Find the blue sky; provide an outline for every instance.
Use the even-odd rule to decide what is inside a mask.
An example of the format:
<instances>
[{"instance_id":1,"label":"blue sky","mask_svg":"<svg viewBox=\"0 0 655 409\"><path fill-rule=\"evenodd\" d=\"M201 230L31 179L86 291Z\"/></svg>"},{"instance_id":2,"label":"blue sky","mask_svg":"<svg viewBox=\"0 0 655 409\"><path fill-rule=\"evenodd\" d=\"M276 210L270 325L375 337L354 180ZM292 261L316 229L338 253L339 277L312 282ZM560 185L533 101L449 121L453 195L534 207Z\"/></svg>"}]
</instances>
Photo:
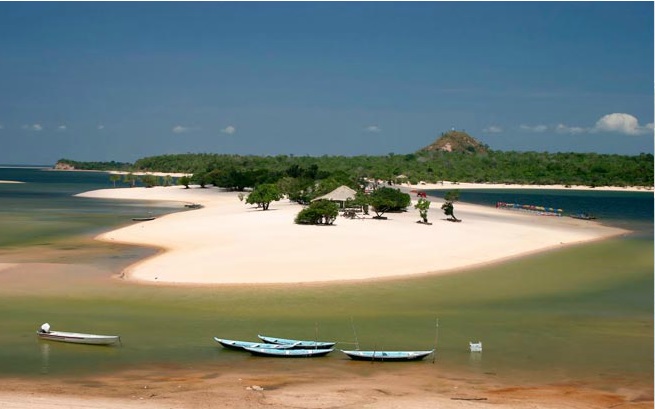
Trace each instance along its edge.
<instances>
[{"instance_id":1,"label":"blue sky","mask_svg":"<svg viewBox=\"0 0 655 409\"><path fill-rule=\"evenodd\" d=\"M93 161L133 161L141 157L161 154L195 152L266 155L378 155L411 153L429 144L450 128L464 130L496 150L637 154L653 151L654 51L653 2L121 2L0 2L0 164L51 164L61 157Z\"/></svg>"}]
</instances>

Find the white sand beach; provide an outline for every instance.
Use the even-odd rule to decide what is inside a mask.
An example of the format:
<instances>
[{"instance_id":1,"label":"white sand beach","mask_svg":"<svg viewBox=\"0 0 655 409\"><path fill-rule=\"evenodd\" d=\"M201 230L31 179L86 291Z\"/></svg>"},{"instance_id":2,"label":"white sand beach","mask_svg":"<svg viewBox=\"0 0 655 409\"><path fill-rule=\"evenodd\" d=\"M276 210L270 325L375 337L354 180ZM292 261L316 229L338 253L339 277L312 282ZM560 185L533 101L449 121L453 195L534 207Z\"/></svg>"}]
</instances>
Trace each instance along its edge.
<instances>
[{"instance_id":1,"label":"white sand beach","mask_svg":"<svg viewBox=\"0 0 655 409\"><path fill-rule=\"evenodd\" d=\"M372 220L374 213L362 219L350 219L339 216L333 226L315 226L297 225L292 221L303 206L284 200L273 202L266 212L238 200L237 192L225 192L218 189L171 187L106 189L79 194L84 197L170 201L203 204L204 208L166 215L155 220L136 223L98 236L98 240L156 247L165 250L155 256L131 266L123 274L124 278L147 282L170 283L209 284L299 283L378 279L423 274L445 273L526 254L618 235L626 232L592 222L563 217L543 216L456 202L455 213L462 223L447 222L440 207L441 201L434 198L428 216L432 225L418 224L418 211L411 206L406 213L387 213L388 220Z\"/></svg>"}]
</instances>

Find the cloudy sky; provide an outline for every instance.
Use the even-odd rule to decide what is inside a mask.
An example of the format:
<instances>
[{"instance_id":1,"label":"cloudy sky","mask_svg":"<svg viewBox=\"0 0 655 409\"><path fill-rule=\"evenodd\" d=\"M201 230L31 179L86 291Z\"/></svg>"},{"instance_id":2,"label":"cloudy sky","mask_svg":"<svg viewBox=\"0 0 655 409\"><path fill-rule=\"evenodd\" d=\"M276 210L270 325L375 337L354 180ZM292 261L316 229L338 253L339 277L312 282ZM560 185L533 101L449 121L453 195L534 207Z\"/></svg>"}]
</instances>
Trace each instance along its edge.
<instances>
[{"instance_id":1,"label":"cloudy sky","mask_svg":"<svg viewBox=\"0 0 655 409\"><path fill-rule=\"evenodd\" d=\"M202 152L265 155L375 155L411 153L434 141L441 133L453 128L467 132L497 150L635 154L653 151L654 52L653 2L254 2L82 2L0 2L0 164L53 164L57 159L133 161L144 156L173 153Z\"/></svg>"}]
</instances>

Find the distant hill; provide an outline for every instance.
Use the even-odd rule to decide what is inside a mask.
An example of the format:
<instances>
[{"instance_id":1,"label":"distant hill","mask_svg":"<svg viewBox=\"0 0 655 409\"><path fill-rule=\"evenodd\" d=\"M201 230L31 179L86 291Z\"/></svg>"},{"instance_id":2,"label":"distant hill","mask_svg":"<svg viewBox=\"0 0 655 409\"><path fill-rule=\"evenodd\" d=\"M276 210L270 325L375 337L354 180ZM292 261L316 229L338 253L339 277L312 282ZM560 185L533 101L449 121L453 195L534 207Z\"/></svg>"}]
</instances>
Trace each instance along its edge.
<instances>
[{"instance_id":1,"label":"distant hill","mask_svg":"<svg viewBox=\"0 0 655 409\"><path fill-rule=\"evenodd\" d=\"M465 132L461 131L451 130L441 135L435 142L419 150L418 152L429 151L459 152L464 153L485 153L489 151L488 147L480 142L476 139Z\"/></svg>"}]
</instances>

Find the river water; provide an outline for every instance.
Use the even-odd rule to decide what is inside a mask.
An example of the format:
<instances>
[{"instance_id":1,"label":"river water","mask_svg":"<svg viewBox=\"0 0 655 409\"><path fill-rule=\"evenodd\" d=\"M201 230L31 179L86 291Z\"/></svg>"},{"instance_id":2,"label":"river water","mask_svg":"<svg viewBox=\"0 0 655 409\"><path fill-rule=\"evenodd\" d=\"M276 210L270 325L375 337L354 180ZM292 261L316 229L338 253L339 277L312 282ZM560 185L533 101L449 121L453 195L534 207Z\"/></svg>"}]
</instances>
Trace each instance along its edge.
<instances>
[{"instance_id":1,"label":"river water","mask_svg":"<svg viewBox=\"0 0 655 409\"><path fill-rule=\"evenodd\" d=\"M259 334L295 338L337 340L341 349L352 349L356 340L362 349L429 349L437 344L436 371L513 383L576 382L604 389L653 387L653 194L644 192L536 192L492 191L461 192L461 200L492 206L498 201L534 204L595 213L602 222L636 231L623 237L551 251L455 274L365 283L361 282L326 285L295 285L182 287L138 285L111 278L127 266L157 251L93 241L96 234L131 222L131 217L186 211L181 204L98 200L73 197L74 193L112 186L107 174L94 172L57 172L34 169L0 168L0 180L19 180L24 184L0 184L0 263L27 263L0 273L0 376L70 376L160 365L235 368L247 363L291 371L318 365L348 372L350 361L338 351L318 360L272 361L220 348L211 337L252 340ZM97 347L46 342L36 339L35 330L46 321L56 330L121 334L121 347ZM474 355L467 350L468 341L483 341L483 353ZM410 365L430 365L431 359Z\"/></svg>"}]
</instances>

